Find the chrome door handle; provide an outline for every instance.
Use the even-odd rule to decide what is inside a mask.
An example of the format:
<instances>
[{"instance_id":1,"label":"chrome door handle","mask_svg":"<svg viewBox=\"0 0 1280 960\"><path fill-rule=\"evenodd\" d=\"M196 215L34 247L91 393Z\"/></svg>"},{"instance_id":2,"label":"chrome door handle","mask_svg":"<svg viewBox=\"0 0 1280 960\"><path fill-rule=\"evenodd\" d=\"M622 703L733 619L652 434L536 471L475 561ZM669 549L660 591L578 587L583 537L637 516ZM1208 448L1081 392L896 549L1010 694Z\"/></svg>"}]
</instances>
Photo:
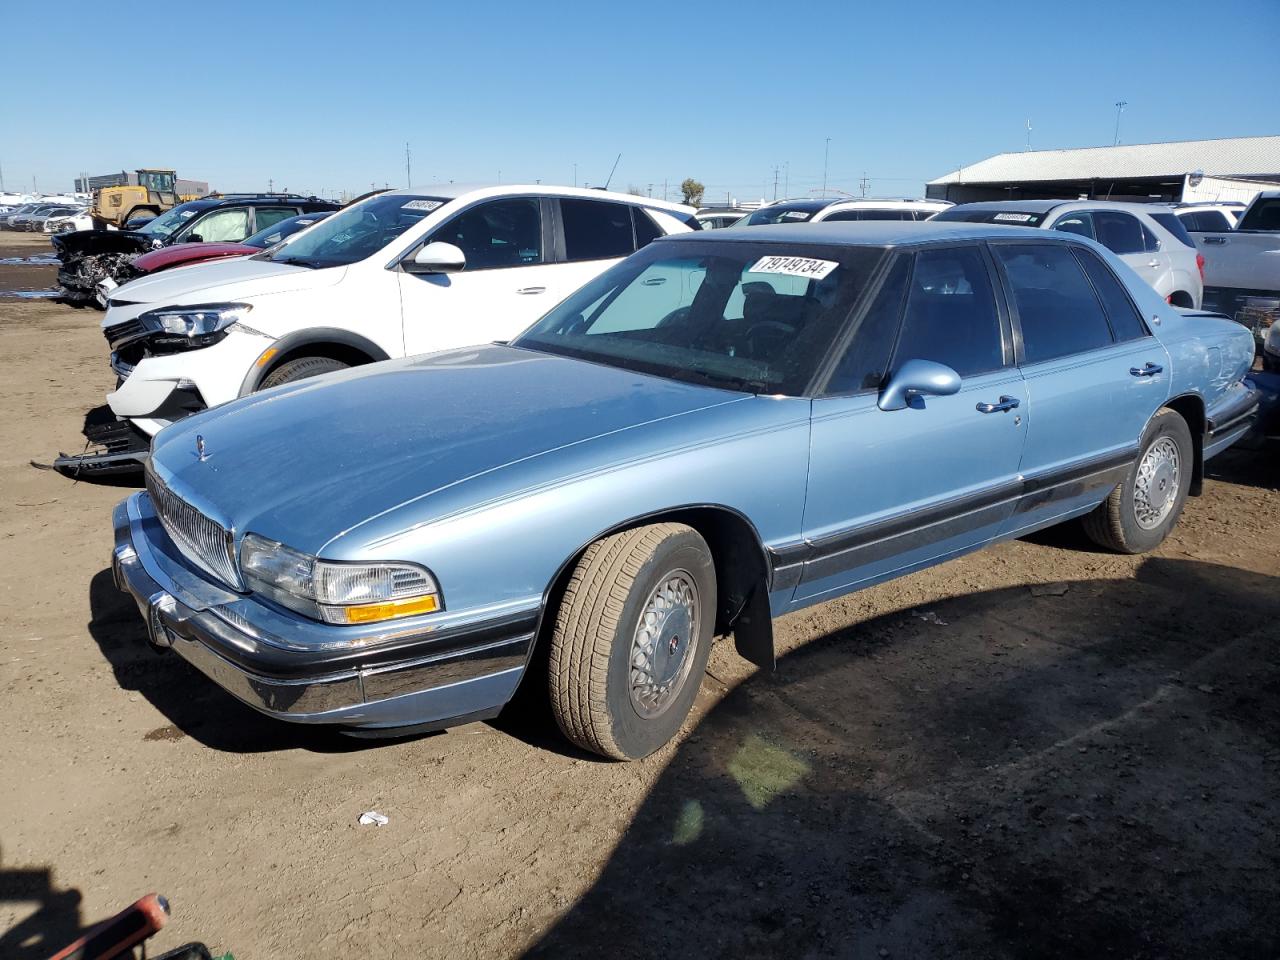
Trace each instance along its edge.
<instances>
[{"instance_id":1,"label":"chrome door handle","mask_svg":"<svg viewBox=\"0 0 1280 960\"><path fill-rule=\"evenodd\" d=\"M1202 241L1208 245L1224 245L1228 242L1228 238L1217 236L1203 236Z\"/></svg>"},{"instance_id":2,"label":"chrome door handle","mask_svg":"<svg viewBox=\"0 0 1280 960\"><path fill-rule=\"evenodd\" d=\"M642 285L649 286L659 286L666 282L666 277L653 277L642 281Z\"/></svg>"},{"instance_id":3,"label":"chrome door handle","mask_svg":"<svg viewBox=\"0 0 1280 960\"><path fill-rule=\"evenodd\" d=\"M1155 363L1149 362L1140 367L1134 367L1130 368L1130 374L1136 377L1146 377L1153 376L1162 372L1163 367Z\"/></svg>"},{"instance_id":4,"label":"chrome door handle","mask_svg":"<svg viewBox=\"0 0 1280 960\"><path fill-rule=\"evenodd\" d=\"M532 286L530 287L522 288L517 290L516 293L522 295L542 294L547 289L543 286Z\"/></svg>"},{"instance_id":5,"label":"chrome door handle","mask_svg":"<svg viewBox=\"0 0 1280 960\"><path fill-rule=\"evenodd\" d=\"M1158 259L1154 259L1149 261L1147 265L1153 268L1160 266L1160 262Z\"/></svg>"},{"instance_id":6,"label":"chrome door handle","mask_svg":"<svg viewBox=\"0 0 1280 960\"><path fill-rule=\"evenodd\" d=\"M1019 406L1020 402L1018 398L1002 395L997 403L983 402L976 403L976 408L979 412L986 413L1005 411L1013 409Z\"/></svg>"}]
</instances>

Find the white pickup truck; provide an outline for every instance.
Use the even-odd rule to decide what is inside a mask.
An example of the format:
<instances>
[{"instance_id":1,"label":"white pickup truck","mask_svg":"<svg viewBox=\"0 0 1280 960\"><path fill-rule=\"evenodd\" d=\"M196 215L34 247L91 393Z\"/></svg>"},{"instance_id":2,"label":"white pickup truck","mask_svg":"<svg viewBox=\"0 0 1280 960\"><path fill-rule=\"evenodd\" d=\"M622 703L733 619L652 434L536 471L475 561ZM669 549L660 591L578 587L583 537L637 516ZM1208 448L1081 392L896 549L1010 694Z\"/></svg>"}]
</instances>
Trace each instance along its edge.
<instances>
[{"instance_id":1,"label":"white pickup truck","mask_svg":"<svg viewBox=\"0 0 1280 960\"><path fill-rule=\"evenodd\" d=\"M1235 229L1227 232L1190 234L1205 259L1203 308L1228 315L1252 329L1258 342L1262 342L1271 324L1280 318L1280 191L1264 191L1257 196L1241 217Z\"/></svg>"}]
</instances>

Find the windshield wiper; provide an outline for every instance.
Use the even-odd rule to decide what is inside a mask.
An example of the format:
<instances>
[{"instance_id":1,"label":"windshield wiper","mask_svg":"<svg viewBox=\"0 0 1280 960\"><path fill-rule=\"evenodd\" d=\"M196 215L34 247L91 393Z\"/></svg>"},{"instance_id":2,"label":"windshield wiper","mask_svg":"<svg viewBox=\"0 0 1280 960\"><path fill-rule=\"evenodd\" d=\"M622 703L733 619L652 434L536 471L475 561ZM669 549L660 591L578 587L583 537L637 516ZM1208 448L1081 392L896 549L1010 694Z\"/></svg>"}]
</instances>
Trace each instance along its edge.
<instances>
[{"instance_id":1,"label":"windshield wiper","mask_svg":"<svg viewBox=\"0 0 1280 960\"><path fill-rule=\"evenodd\" d=\"M271 262L274 262L289 265L294 265L312 269L318 269L322 265L305 257L286 257L284 258L271 258Z\"/></svg>"},{"instance_id":2,"label":"windshield wiper","mask_svg":"<svg viewBox=\"0 0 1280 960\"><path fill-rule=\"evenodd\" d=\"M748 392L758 394L768 391L768 384L761 380L725 374L717 374L701 369L694 368L687 371L709 382L719 384L727 384Z\"/></svg>"}]
</instances>

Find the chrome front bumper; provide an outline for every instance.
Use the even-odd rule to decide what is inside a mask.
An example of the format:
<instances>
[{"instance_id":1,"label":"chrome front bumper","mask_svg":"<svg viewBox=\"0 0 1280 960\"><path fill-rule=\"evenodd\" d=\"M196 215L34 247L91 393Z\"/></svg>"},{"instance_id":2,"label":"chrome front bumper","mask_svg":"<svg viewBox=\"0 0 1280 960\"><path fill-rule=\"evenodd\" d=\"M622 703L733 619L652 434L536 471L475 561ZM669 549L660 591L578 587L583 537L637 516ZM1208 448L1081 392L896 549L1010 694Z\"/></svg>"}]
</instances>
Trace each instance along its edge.
<instances>
[{"instance_id":1,"label":"chrome front bumper","mask_svg":"<svg viewBox=\"0 0 1280 960\"><path fill-rule=\"evenodd\" d=\"M491 611L481 618L442 617L439 625L332 643L333 631L272 609L218 585L184 561L157 521L147 493L135 493L114 509L115 545L111 561L116 587L134 596L154 647L173 650L232 695L265 714L295 722L333 724L370 730L425 729L495 715L514 693L527 662L537 623L537 608ZM292 621L298 628L291 634L281 628Z\"/></svg>"}]
</instances>

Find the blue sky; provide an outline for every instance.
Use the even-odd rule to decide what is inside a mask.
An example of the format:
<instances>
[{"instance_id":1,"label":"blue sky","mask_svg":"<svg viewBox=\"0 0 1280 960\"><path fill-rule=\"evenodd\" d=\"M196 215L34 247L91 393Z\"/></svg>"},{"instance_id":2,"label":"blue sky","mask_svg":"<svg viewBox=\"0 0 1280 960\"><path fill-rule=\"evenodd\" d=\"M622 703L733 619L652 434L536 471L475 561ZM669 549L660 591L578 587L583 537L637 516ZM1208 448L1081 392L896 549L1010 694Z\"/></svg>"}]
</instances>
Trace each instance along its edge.
<instances>
[{"instance_id":1,"label":"blue sky","mask_svg":"<svg viewBox=\"0 0 1280 960\"><path fill-rule=\"evenodd\" d=\"M1123 143L1280 133L1279 0L1164 0L1160 3L955 0L948 2L832 2L462 3L156 3L134 0L122 7L95 3L7 0L0 15L0 162L8 188L66 189L75 174L165 165L224 190L280 189L331 194L405 182L404 144L411 142L415 185L435 180L571 183L601 184L621 152L613 187L672 192L686 175L706 183L708 199L772 197L775 165L779 194L801 195L822 184L825 139L830 138L829 185L856 194L865 172L870 196L920 195L924 181L994 153L1024 148L1029 118L1034 149L1110 144L1118 99L1129 102L1120 126ZM102 44L101 37L124 38L132 24L137 44ZM41 36L48 41L11 44L15 38Z\"/></svg>"}]
</instances>

